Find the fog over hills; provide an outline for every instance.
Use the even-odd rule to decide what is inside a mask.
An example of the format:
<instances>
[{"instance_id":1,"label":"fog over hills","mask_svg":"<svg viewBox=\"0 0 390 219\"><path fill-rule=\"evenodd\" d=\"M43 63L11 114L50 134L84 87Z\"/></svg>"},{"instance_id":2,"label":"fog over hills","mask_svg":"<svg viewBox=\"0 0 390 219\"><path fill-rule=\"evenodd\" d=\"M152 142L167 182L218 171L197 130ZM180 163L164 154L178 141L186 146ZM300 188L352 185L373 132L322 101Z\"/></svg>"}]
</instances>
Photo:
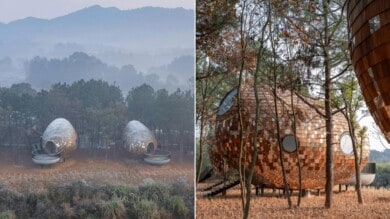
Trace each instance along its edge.
<instances>
[{"instance_id":1,"label":"fog over hills","mask_svg":"<svg viewBox=\"0 0 390 219\"><path fill-rule=\"evenodd\" d=\"M26 77L25 81L29 83L34 87L48 89L53 84L57 82L64 82L70 84L78 80L83 79L87 80L92 79L101 79L117 85L125 92L129 91L133 87L138 86L141 84L146 83L157 89L166 88L169 90L180 88L183 90L187 90L191 88L187 79L183 81L183 79L175 76L187 71L193 70L192 63L179 60L186 59L194 59L187 57L181 57L175 60L166 67L164 65L153 73L145 74L139 72L131 65L125 65L119 68L105 63L95 57L82 52L74 52L71 56L60 59L49 59L37 56L25 63ZM2 63L0 59L0 68ZM166 71L171 68L173 70ZM7 63L7 60L2 61Z\"/></svg>"},{"instance_id":2,"label":"fog over hills","mask_svg":"<svg viewBox=\"0 0 390 219\"><path fill-rule=\"evenodd\" d=\"M8 86L12 83L21 82L31 82L35 88L44 88L48 80L62 79L71 80L78 80L77 76L83 77L100 78L107 74L116 74L118 81L125 81L130 79L122 69L132 65L131 75L142 75L143 80L154 79L153 83L159 82L161 87L168 76L177 80L177 87L184 88L193 87L188 85L188 80L193 77L194 31L194 11L181 8L172 9L149 7L130 10L120 10L116 8L103 8L99 6L92 6L67 15L48 20L30 17L5 24L0 24L0 76L1 86ZM87 58L74 64L85 64L85 66L74 66L65 70L56 68L67 66L76 55L77 59ZM38 74L37 69L47 69L42 71ZM51 67L45 68L46 63ZM91 61L86 64L82 61ZM53 76L46 77L49 73ZM76 72L70 73L70 69ZM58 76L66 73L66 76Z\"/></svg>"}]
</instances>

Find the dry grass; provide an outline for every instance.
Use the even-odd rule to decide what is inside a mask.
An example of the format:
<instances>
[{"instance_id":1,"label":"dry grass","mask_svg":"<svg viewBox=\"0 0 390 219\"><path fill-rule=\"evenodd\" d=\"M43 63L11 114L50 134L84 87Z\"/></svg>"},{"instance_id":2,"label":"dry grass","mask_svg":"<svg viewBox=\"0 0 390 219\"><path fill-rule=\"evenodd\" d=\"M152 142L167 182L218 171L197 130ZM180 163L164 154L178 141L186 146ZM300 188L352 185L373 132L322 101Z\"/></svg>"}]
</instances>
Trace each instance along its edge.
<instances>
[{"instance_id":1,"label":"dry grass","mask_svg":"<svg viewBox=\"0 0 390 219\"><path fill-rule=\"evenodd\" d=\"M324 195L320 196L313 195L303 198L299 208L288 209L287 200L283 198L275 197L259 197L253 195L251 203L250 218L367 218L390 218L390 190L382 189L378 190L371 188L365 188L362 190L364 201L363 205L358 205L356 194L352 187L349 191L333 194L333 206L330 210L323 208L325 200ZM200 198L198 193L196 204L196 217L200 219L203 218L242 218L241 202L239 189L236 187L227 192L226 197L219 196L214 198ZM296 205L297 197L292 198L294 205ZM270 194L272 191L268 191Z\"/></svg>"},{"instance_id":2,"label":"dry grass","mask_svg":"<svg viewBox=\"0 0 390 219\"><path fill-rule=\"evenodd\" d=\"M143 162L142 156L132 156L128 153L120 153L116 151L92 151L77 149L71 157L66 162L43 168L33 163L31 157L31 151L19 151L17 162L15 162L13 151L6 148L0 148L0 203L0 218L150 218L137 210L138 203L149 202L144 207L152 207L151 213L158 218L193 218L194 206L193 181L194 172L193 163L193 155L184 155L181 160L178 152L172 151L171 163L162 166L153 166ZM145 179L156 182L144 186ZM143 196L149 188L148 198ZM157 195L152 192L166 191Z\"/></svg>"},{"instance_id":3,"label":"dry grass","mask_svg":"<svg viewBox=\"0 0 390 219\"><path fill-rule=\"evenodd\" d=\"M109 156L107 160L105 153L97 153L92 156L88 151L80 149L76 150L71 158L64 163L60 163L50 167L41 168L39 165L35 165L32 161L30 152L21 153L18 165L14 165L12 158L12 152L1 147L0 152L0 188L2 184L9 188L24 192L33 191L35 192L43 190L50 184L62 184L76 181L83 179L89 183L94 184L117 184L138 185L142 183L144 179L151 178L156 182L166 184L170 184L181 177L187 178L187 182L192 184L194 175L193 162L193 157L187 156L180 162L178 154L174 152L170 163L163 166L154 166L147 164L140 159L132 158L127 153L120 154L114 159Z\"/></svg>"}]
</instances>

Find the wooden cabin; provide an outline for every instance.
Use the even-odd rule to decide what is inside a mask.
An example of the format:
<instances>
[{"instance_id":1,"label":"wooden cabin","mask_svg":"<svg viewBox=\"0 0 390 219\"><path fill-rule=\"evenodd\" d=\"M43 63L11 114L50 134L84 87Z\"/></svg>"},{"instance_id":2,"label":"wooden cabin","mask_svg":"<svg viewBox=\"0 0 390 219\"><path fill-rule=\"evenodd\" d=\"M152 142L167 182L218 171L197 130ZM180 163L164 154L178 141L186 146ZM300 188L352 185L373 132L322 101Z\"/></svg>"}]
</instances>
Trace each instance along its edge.
<instances>
[{"instance_id":1,"label":"wooden cabin","mask_svg":"<svg viewBox=\"0 0 390 219\"><path fill-rule=\"evenodd\" d=\"M134 120L131 120L126 126L124 132L124 145L125 149L132 153L138 153L153 154L157 148L157 142L153 134L145 125L138 121Z\"/></svg>"},{"instance_id":2,"label":"wooden cabin","mask_svg":"<svg viewBox=\"0 0 390 219\"><path fill-rule=\"evenodd\" d=\"M297 147L302 171L302 186L306 189L320 189L325 187L326 149L326 143L325 118L321 117L315 110L305 103L294 94L293 99L296 122L296 134L294 134L293 127L294 122L291 104L291 92L278 90L277 104L279 116L280 132L285 167L289 185L291 189L297 189L299 184L298 177L298 166ZM255 128L256 106L254 90L251 84L245 83L241 89L241 109L243 129L243 139L244 151L242 160L246 172L253 159L253 135L257 134L258 153L253 180L254 185L268 184L280 188L284 187L281 163L279 157L279 144L278 146L274 99L271 91L264 87L258 90L260 113L258 132L254 133ZM216 123L215 143L210 149L210 158L213 165L218 171L224 171L226 167L238 169L239 165L240 139L240 126L237 99L238 89L233 89L222 100L217 112ZM333 116L334 168L334 184L347 183L355 173L352 143L346 119L340 112ZM363 141L362 160L361 168L363 168L368 160L369 146L366 139L357 139ZM305 98L310 103L320 108L321 102Z\"/></svg>"},{"instance_id":3,"label":"wooden cabin","mask_svg":"<svg viewBox=\"0 0 390 219\"><path fill-rule=\"evenodd\" d=\"M390 0L348 0L347 6L349 34L351 57L352 63L360 85L364 98L372 116L389 142L390 142Z\"/></svg>"},{"instance_id":4,"label":"wooden cabin","mask_svg":"<svg viewBox=\"0 0 390 219\"><path fill-rule=\"evenodd\" d=\"M32 152L33 158L33 162L42 165L50 165L58 162L62 159L63 160L68 157L70 153L76 149L77 134L74 128L71 123L67 120L63 118L57 118L50 123L45 130L42 137L42 141L40 147L34 148Z\"/></svg>"}]
</instances>

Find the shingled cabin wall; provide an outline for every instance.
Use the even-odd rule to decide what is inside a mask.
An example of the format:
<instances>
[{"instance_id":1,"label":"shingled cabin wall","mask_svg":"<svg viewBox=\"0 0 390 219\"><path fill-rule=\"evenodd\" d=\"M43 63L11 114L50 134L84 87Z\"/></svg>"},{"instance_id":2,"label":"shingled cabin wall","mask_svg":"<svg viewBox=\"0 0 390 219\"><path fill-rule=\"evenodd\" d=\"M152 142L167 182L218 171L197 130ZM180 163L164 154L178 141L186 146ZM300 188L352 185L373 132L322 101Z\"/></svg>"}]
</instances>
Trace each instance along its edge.
<instances>
[{"instance_id":1,"label":"shingled cabin wall","mask_svg":"<svg viewBox=\"0 0 390 219\"><path fill-rule=\"evenodd\" d=\"M352 63L365 99L367 105L376 123L380 128L390 143L390 51L390 0L350 0L347 5L350 47Z\"/></svg>"},{"instance_id":2,"label":"shingled cabin wall","mask_svg":"<svg viewBox=\"0 0 390 219\"><path fill-rule=\"evenodd\" d=\"M325 152L326 148L325 131L325 119L318 115L315 110L311 108L296 96L294 94L293 101L296 108L297 126L297 138L299 142L299 157L302 168L302 188L319 189L325 187ZM279 155L279 147L277 143L275 117L272 93L269 89L263 88L258 91L260 99L260 108L261 116L257 138L259 147L258 160L255 168L253 184L258 185L265 183L281 188L283 187L283 178ZM231 168L238 168L239 145L240 141L239 130L239 120L237 108L236 100L230 109L216 118L216 135L215 144L209 150L212 163L217 170L223 171L224 162ZM340 148L340 139L343 134L347 134L348 130L347 121L341 113L336 113L333 118L334 142L334 176L335 184L346 183L354 174L354 159L353 154L345 155ZM252 143L255 121L255 98L253 88L248 83L243 86L241 91L244 134L244 156L243 161L247 169L252 161L253 148ZM278 107L282 141L285 136L293 135L293 117L291 107L290 91L283 92L278 90ZM290 152L284 151L283 153L288 181L291 189L298 189L298 166L296 152ZM363 161L361 167L362 169L368 160L369 146L365 138L363 149ZM316 103L311 100L306 99L313 104L321 104L321 102Z\"/></svg>"}]
</instances>

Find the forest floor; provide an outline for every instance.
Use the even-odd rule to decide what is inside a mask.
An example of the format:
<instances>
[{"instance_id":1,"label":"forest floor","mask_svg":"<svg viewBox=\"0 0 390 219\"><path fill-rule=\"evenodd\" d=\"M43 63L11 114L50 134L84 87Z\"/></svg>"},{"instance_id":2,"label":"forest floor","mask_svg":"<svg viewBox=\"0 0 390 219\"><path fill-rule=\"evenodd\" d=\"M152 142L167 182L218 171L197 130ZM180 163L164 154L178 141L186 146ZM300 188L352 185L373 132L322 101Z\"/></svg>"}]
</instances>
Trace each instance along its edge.
<instances>
[{"instance_id":1,"label":"forest floor","mask_svg":"<svg viewBox=\"0 0 390 219\"><path fill-rule=\"evenodd\" d=\"M52 166L46 167L42 167L33 163L30 151L20 151L17 153L7 148L0 148L0 187L3 186L24 192L33 191L44 189L51 184L65 184L80 180L84 180L88 183L93 184L124 184L137 186L143 183L144 180L150 178L157 183L169 184L174 182L180 178L185 177L189 185L193 185L194 181L194 165L193 154L180 155L179 151L171 151L171 162L162 166L154 166L144 162L142 156L131 156L128 152L124 151L105 150L93 151L85 149L78 149L72 153L69 159L62 163L58 163Z\"/></svg>"},{"instance_id":2,"label":"forest floor","mask_svg":"<svg viewBox=\"0 0 390 219\"><path fill-rule=\"evenodd\" d=\"M319 196L312 194L301 199L301 206L288 209L287 199L280 197L278 190L275 194L271 189L266 189L264 197L255 196L253 191L251 202L250 214L249 218L367 218L390 218L390 190L370 188L363 188L362 193L364 201L363 205L357 204L357 196L354 188L350 187L347 192L343 186L343 191L339 192L335 187L334 192L332 209L324 209L325 197L323 193ZM196 209L196 218L242 218L242 212L239 185L227 191L226 196L218 195L211 198L203 198L201 192L197 192ZM297 200L296 193L292 198L293 205L296 206ZM199 184L198 189L207 187L209 185Z\"/></svg>"}]
</instances>

